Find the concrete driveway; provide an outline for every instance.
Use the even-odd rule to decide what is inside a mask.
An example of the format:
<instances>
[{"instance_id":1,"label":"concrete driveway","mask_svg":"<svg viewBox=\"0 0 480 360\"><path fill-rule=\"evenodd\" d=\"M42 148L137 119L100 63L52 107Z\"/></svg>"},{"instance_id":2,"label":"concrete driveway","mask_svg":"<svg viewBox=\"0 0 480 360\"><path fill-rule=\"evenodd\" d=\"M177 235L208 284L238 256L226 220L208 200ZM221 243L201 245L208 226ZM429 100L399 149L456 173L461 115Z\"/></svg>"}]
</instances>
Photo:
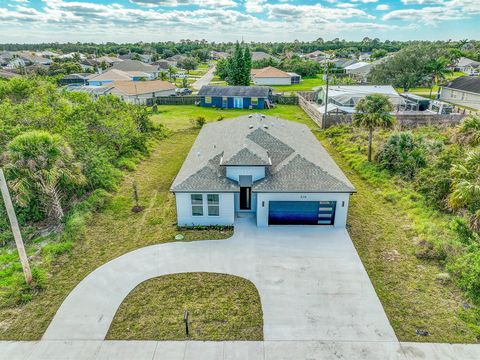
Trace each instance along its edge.
<instances>
[{"instance_id":1,"label":"concrete driveway","mask_svg":"<svg viewBox=\"0 0 480 360\"><path fill-rule=\"evenodd\" d=\"M251 219L239 219L232 238L225 240L168 243L144 248L126 254L102 266L90 274L74 289L61 306L44 335L43 340L104 340L117 309L129 292L142 282L150 278L172 273L193 272L212 272L232 274L249 279L255 284L260 294L264 316L264 339L269 341L282 340L365 341L396 341L395 335L346 230L320 227L281 227L257 228Z\"/></svg>"}]
</instances>

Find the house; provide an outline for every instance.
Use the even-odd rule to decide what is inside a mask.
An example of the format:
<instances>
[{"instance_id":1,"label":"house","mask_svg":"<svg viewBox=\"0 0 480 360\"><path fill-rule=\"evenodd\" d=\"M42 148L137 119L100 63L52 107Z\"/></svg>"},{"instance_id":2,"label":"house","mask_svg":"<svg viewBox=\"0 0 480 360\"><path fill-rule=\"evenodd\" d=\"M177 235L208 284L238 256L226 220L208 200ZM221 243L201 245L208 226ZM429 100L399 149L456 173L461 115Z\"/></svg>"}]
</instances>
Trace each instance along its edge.
<instances>
[{"instance_id":1,"label":"house","mask_svg":"<svg viewBox=\"0 0 480 360\"><path fill-rule=\"evenodd\" d=\"M463 76L455 79L440 87L439 94L439 98L440 100L480 110L480 77Z\"/></svg>"},{"instance_id":2,"label":"house","mask_svg":"<svg viewBox=\"0 0 480 360\"><path fill-rule=\"evenodd\" d=\"M99 65L104 62L105 63L109 66L113 66L115 64L119 62L122 62L123 60L117 57L102 56L100 57L95 59L95 60L97 63Z\"/></svg>"},{"instance_id":3,"label":"house","mask_svg":"<svg viewBox=\"0 0 480 360\"><path fill-rule=\"evenodd\" d=\"M250 108L259 109L270 108L270 98L272 94L272 89L268 87L258 86L202 86L198 94L200 97L200 105L204 107L229 108L241 108L246 109Z\"/></svg>"},{"instance_id":4,"label":"house","mask_svg":"<svg viewBox=\"0 0 480 360\"><path fill-rule=\"evenodd\" d=\"M4 67L5 69L12 70L18 69L25 68L26 64L26 63L22 58L18 57L13 57L15 58L11 58Z\"/></svg>"},{"instance_id":5,"label":"house","mask_svg":"<svg viewBox=\"0 0 480 360\"><path fill-rule=\"evenodd\" d=\"M21 59L25 62L25 65L45 65L47 66L52 64L53 60L44 57L38 56L32 53L24 51L16 53L16 56Z\"/></svg>"},{"instance_id":6,"label":"house","mask_svg":"<svg viewBox=\"0 0 480 360\"><path fill-rule=\"evenodd\" d=\"M80 86L76 85L69 85L64 88L63 87L64 91L73 92L77 92L86 93L90 95L95 99L96 99L101 96L103 96L109 94L111 89L112 89L112 86L107 85L103 86L81 85Z\"/></svg>"},{"instance_id":7,"label":"house","mask_svg":"<svg viewBox=\"0 0 480 360\"><path fill-rule=\"evenodd\" d=\"M83 71L93 71L99 64L95 61L97 60L89 59L84 59L79 62L79 64Z\"/></svg>"},{"instance_id":8,"label":"house","mask_svg":"<svg viewBox=\"0 0 480 360\"><path fill-rule=\"evenodd\" d=\"M166 81L156 80L150 81L115 81L111 84L112 89L108 92L119 97L124 101L131 104L144 105L152 105L156 98L175 95L175 85Z\"/></svg>"},{"instance_id":9,"label":"house","mask_svg":"<svg viewBox=\"0 0 480 360\"><path fill-rule=\"evenodd\" d=\"M229 53L225 52L218 51L212 50L210 53L210 57L215 60L224 59L228 58L230 55Z\"/></svg>"},{"instance_id":10,"label":"house","mask_svg":"<svg viewBox=\"0 0 480 360\"><path fill-rule=\"evenodd\" d=\"M454 70L458 72L462 72L468 74L474 74L478 73L480 65L480 62L464 57L461 57L458 61L454 69Z\"/></svg>"},{"instance_id":11,"label":"house","mask_svg":"<svg viewBox=\"0 0 480 360\"><path fill-rule=\"evenodd\" d=\"M163 59L160 59L156 61L151 63L152 66L156 66L160 71L168 70L171 66L175 66L175 63L171 62L168 61Z\"/></svg>"},{"instance_id":12,"label":"house","mask_svg":"<svg viewBox=\"0 0 480 360\"><path fill-rule=\"evenodd\" d=\"M137 60L123 60L125 61L115 63L112 67L112 69L120 70L126 72L141 72L150 74L150 79L155 79L158 75L160 71L157 66L153 66L142 62Z\"/></svg>"},{"instance_id":13,"label":"house","mask_svg":"<svg viewBox=\"0 0 480 360\"><path fill-rule=\"evenodd\" d=\"M133 60L131 59L137 58L141 61L145 63L150 63L152 55L148 54L129 53L128 54L120 55L119 56L120 59L125 60Z\"/></svg>"},{"instance_id":14,"label":"house","mask_svg":"<svg viewBox=\"0 0 480 360\"><path fill-rule=\"evenodd\" d=\"M352 113L358 101L368 95L375 94L382 94L388 96L390 100L396 109L397 110L404 109L406 104L405 99L399 95L395 89L390 85L334 85L329 86L328 95L328 103L336 106L341 112ZM314 90L317 102L321 104L325 104L326 86L321 86L313 89ZM332 108L332 111L337 109Z\"/></svg>"},{"instance_id":15,"label":"house","mask_svg":"<svg viewBox=\"0 0 480 360\"><path fill-rule=\"evenodd\" d=\"M256 52L252 52L251 57L252 55L252 61L257 61L269 59L278 60L277 58L265 52L258 51Z\"/></svg>"},{"instance_id":16,"label":"house","mask_svg":"<svg viewBox=\"0 0 480 360\"><path fill-rule=\"evenodd\" d=\"M93 76L89 78L88 84L94 86L101 86L110 83L114 81L125 80L129 81L152 80L151 74L138 71L122 71L117 69L111 68L111 69L103 73Z\"/></svg>"},{"instance_id":17,"label":"house","mask_svg":"<svg viewBox=\"0 0 480 360\"><path fill-rule=\"evenodd\" d=\"M252 80L255 85L285 85L298 84L301 78L299 74L285 72L281 70L274 67L269 66L261 69L252 69L251 74Z\"/></svg>"},{"instance_id":18,"label":"house","mask_svg":"<svg viewBox=\"0 0 480 360\"><path fill-rule=\"evenodd\" d=\"M88 81L90 77L95 76L94 74L88 73L73 73L75 74L71 74L64 76L61 80L60 78L59 83L62 85L78 85L76 86L88 85Z\"/></svg>"},{"instance_id":19,"label":"house","mask_svg":"<svg viewBox=\"0 0 480 360\"><path fill-rule=\"evenodd\" d=\"M327 54L325 52L318 50L311 52L303 55L304 58L312 59L321 58L327 58Z\"/></svg>"},{"instance_id":20,"label":"house","mask_svg":"<svg viewBox=\"0 0 480 360\"><path fill-rule=\"evenodd\" d=\"M170 190L175 194L178 226L205 225L232 225L238 216L255 216L257 226L262 227L273 225L315 225L332 226L342 228L346 226L349 198L356 190L306 125L260 114L255 114L207 124L203 127L173 183Z\"/></svg>"},{"instance_id":21,"label":"house","mask_svg":"<svg viewBox=\"0 0 480 360\"><path fill-rule=\"evenodd\" d=\"M344 68L345 73L349 75L352 78L359 81L364 83L368 81L368 77L373 67L384 62L388 58L384 58L371 62L358 62L345 67Z\"/></svg>"},{"instance_id":22,"label":"house","mask_svg":"<svg viewBox=\"0 0 480 360\"><path fill-rule=\"evenodd\" d=\"M358 62L357 60L344 58L334 58L336 59L329 60L325 60L324 63L333 63L337 69L344 69L349 66Z\"/></svg>"}]
</instances>

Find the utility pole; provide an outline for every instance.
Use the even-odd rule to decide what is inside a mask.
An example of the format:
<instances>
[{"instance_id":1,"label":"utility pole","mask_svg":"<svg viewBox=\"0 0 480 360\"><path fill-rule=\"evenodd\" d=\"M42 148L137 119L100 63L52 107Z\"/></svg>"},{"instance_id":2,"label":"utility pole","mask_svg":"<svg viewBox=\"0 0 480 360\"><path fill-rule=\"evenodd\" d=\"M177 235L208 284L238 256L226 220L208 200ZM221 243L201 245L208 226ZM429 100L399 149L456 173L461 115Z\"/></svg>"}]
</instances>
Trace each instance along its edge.
<instances>
[{"instance_id":1,"label":"utility pole","mask_svg":"<svg viewBox=\"0 0 480 360\"><path fill-rule=\"evenodd\" d=\"M326 128L326 124L328 113L328 100L329 82L329 63L326 63L326 75L324 80L326 80L325 102L325 110L322 124L322 128L325 129Z\"/></svg>"},{"instance_id":2,"label":"utility pole","mask_svg":"<svg viewBox=\"0 0 480 360\"><path fill-rule=\"evenodd\" d=\"M32 276L25 249L20 230L13 206L10 195L8 189L6 180L2 169L0 167L0 188L9 220L11 225L12 231L22 266L26 282L29 286L32 281Z\"/></svg>"}]
</instances>

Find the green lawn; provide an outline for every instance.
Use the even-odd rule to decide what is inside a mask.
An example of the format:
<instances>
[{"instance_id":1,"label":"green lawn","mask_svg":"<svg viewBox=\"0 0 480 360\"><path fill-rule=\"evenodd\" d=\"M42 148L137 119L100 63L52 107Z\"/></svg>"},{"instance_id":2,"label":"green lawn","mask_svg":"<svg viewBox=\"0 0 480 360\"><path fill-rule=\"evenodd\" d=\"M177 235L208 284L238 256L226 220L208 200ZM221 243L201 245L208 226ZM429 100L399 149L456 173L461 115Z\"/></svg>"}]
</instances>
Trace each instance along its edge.
<instances>
[{"instance_id":1,"label":"green lawn","mask_svg":"<svg viewBox=\"0 0 480 360\"><path fill-rule=\"evenodd\" d=\"M158 113L152 117L157 121L176 131L188 128L192 126L192 120L200 116L204 117L208 122L240 116L259 112L265 114L303 123L308 124L312 123L311 119L297 106L283 105L278 105L274 108L266 110L230 109L218 109L202 107L191 105L183 105L179 106L171 105L160 105L158 108Z\"/></svg>"},{"instance_id":2,"label":"green lawn","mask_svg":"<svg viewBox=\"0 0 480 360\"><path fill-rule=\"evenodd\" d=\"M245 341L258 341L263 340L263 314L258 292L254 284L247 280L239 277L224 274L206 273L186 273L168 275L148 280L136 287L126 298L115 315L107 336L108 340L199 340L222 341L240 340ZM185 335L184 316L185 309L189 314L189 337Z\"/></svg>"},{"instance_id":3,"label":"green lawn","mask_svg":"<svg viewBox=\"0 0 480 360\"><path fill-rule=\"evenodd\" d=\"M318 77L310 77L302 78L300 84L289 85L277 86L272 86L273 89L278 92L301 91L310 91L315 87L325 85L325 81L322 78L322 74L320 74L316 76Z\"/></svg>"}]
</instances>

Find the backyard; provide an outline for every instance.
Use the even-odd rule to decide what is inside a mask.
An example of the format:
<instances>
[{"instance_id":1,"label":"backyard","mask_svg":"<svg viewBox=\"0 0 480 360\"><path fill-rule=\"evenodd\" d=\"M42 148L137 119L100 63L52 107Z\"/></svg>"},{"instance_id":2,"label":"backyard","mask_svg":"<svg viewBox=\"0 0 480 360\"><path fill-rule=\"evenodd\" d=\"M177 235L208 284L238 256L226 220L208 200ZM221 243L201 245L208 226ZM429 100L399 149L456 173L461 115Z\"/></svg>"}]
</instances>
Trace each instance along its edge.
<instances>
[{"instance_id":1,"label":"backyard","mask_svg":"<svg viewBox=\"0 0 480 360\"><path fill-rule=\"evenodd\" d=\"M419 235L418 220L446 226L450 218L435 217L410 193L405 194L396 188L403 185L395 178L384 175L379 179L368 176L364 153L366 140L364 131L354 134L356 143L350 137L339 135L336 142L333 130L327 137L299 107L283 105L264 112L267 114L307 124L337 162L358 190L351 200L348 228L353 241L398 338L404 341L455 342L478 342L478 334L472 326L474 309L452 281L439 281L438 274L443 272L442 263L434 259L421 259L415 256L417 250L416 239ZM85 235L74 244L73 249L55 258L52 262L44 288L22 304L0 307L0 338L30 340L40 338L61 303L78 282L100 265L129 251L148 245L172 241L179 231L175 225L175 201L168 189L198 133L194 120L203 116L208 123L255 112L251 110L222 110L192 106L159 106L152 119L167 126L172 131L167 138L156 143L153 152L126 176L120 187L87 223ZM192 274L192 278L165 277L146 282L129 295L123 303L110 330L109 338L180 339L182 334L170 328L161 333L152 329L153 324L159 324L164 317L179 316L178 308L182 308L186 300L185 292L178 288L178 283L191 283L189 290L211 299L208 289L213 289L217 283L225 284L221 308L242 303L238 296L228 296L229 291L250 293L252 302L240 306L243 328L231 331L226 319L225 333L216 333L211 326L215 313L203 318L198 325L198 339L261 339L260 323L261 315L258 311L258 300L250 283L212 276L198 280L199 274ZM181 231L186 240L221 239L230 236L231 229ZM132 183L135 179L144 211L132 213ZM171 310L173 302L177 313L161 307L155 296L175 291L176 297L167 303ZM132 319L137 317L145 327L131 327ZM427 329L429 336L417 336L417 329ZM375 143L385 140L386 132L376 136ZM149 313L142 312L141 306L156 310ZM196 312L208 305L209 301L204 301ZM213 293L222 298L222 291Z\"/></svg>"}]
</instances>

